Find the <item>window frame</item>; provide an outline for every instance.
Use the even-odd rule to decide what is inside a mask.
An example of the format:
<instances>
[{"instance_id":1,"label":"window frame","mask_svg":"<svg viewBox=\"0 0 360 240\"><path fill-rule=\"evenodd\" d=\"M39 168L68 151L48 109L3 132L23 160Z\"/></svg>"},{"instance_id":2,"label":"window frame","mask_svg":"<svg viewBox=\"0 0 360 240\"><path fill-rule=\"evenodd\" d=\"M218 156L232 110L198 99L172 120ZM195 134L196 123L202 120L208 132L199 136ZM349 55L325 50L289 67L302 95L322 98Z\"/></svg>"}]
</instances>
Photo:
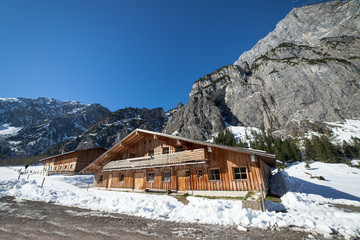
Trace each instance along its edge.
<instances>
[{"instance_id":1,"label":"window frame","mask_svg":"<svg viewBox=\"0 0 360 240\"><path fill-rule=\"evenodd\" d=\"M221 181L221 172L220 168L213 168L209 169L209 181L216 182L217 182ZM219 179L211 179L212 177L210 176L219 176ZM212 174L212 171L216 171L217 169L219 172L217 175L216 173Z\"/></svg>"},{"instance_id":2,"label":"window frame","mask_svg":"<svg viewBox=\"0 0 360 240\"><path fill-rule=\"evenodd\" d=\"M190 170L186 170L185 175L186 178L190 178L191 174Z\"/></svg>"},{"instance_id":3,"label":"window frame","mask_svg":"<svg viewBox=\"0 0 360 240\"><path fill-rule=\"evenodd\" d=\"M232 170L233 174L232 175L234 181L247 181L248 179L248 168L245 166L240 166L236 167L233 167ZM239 172L236 173L235 169L239 169ZM241 171L241 169L245 169L245 173ZM246 178L243 178L244 173L246 176ZM237 174L239 177L238 179L236 176Z\"/></svg>"},{"instance_id":4,"label":"window frame","mask_svg":"<svg viewBox=\"0 0 360 240\"><path fill-rule=\"evenodd\" d=\"M163 147L162 149L162 153L165 154L169 154L170 152L170 148L168 147ZM166 151L167 151L167 152L166 153Z\"/></svg>"},{"instance_id":5,"label":"window frame","mask_svg":"<svg viewBox=\"0 0 360 240\"><path fill-rule=\"evenodd\" d=\"M164 171L162 174L162 182L170 182L171 180L171 172L169 171ZM168 179L167 181L165 178L165 174L169 174Z\"/></svg>"},{"instance_id":6,"label":"window frame","mask_svg":"<svg viewBox=\"0 0 360 240\"><path fill-rule=\"evenodd\" d=\"M184 151L183 146L181 145L177 145L176 148L176 152L180 152Z\"/></svg>"},{"instance_id":7,"label":"window frame","mask_svg":"<svg viewBox=\"0 0 360 240\"><path fill-rule=\"evenodd\" d=\"M153 172L149 172L147 175L147 182L152 183L154 182L155 178L155 173ZM153 175L152 180L150 180L150 174L152 174Z\"/></svg>"},{"instance_id":8,"label":"window frame","mask_svg":"<svg viewBox=\"0 0 360 240\"><path fill-rule=\"evenodd\" d=\"M120 174L119 177L119 182L122 183L123 183L125 179L125 175L124 174Z\"/></svg>"},{"instance_id":9,"label":"window frame","mask_svg":"<svg viewBox=\"0 0 360 240\"><path fill-rule=\"evenodd\" d=\"M197 177L199 178L203 178L204 173L202 169L199 169L198 172ZM201 175L200 173L201 171Z\"/></svg>"}]
</instances>

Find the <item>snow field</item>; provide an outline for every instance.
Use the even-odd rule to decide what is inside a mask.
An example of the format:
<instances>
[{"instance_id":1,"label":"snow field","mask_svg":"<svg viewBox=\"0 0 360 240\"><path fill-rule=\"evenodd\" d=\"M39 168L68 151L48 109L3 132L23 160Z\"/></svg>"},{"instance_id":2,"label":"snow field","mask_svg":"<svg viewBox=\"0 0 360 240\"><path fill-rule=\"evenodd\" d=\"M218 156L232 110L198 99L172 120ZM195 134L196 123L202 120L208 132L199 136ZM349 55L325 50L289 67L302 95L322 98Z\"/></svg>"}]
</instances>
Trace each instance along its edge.
<instances>
[{"instance_id":1,"label":"snow field","mask_svg":"<svg viewBox=\"0 0 360 240\"><path fill-rule=\"evenodd\" d=\"M246 228L253 227L277 229L283 227L295 227L300 230L320 234L330 238L332 233L339 233L345 238L360 237L360 212L347 212L341 209L331 206L331 204L344 204L360 207L360 190L357 186L360 182L360 169L350 167L343 164L328 164L317 162L311 164L311 169L306 169L304 163L293 164L284 171L276 174L273 178L273 192L283 195L281 203L266 201L267 212L256 211L242 207L241 201L231 200L213 200L196 197L188 197L189 204L185 205L171 196L139 193L108 191L84 188L88 183L92 183L93 177L88 175L74 176L50 176L46 178L43 189L40 186L44 176L33 175L27 180L24 174L18 182L16 168L0 168L0 196L8 195L23 199L49 202L62 205L71 206L107 212L114 212L138 216L147 218L181 222L216 224L231 226L236 226L241 232ZM322 176L327 180L310 179L310 175L315 176ZM285 212L279 212L275 210L282 210Z\"/></svg>"}]
</instances>

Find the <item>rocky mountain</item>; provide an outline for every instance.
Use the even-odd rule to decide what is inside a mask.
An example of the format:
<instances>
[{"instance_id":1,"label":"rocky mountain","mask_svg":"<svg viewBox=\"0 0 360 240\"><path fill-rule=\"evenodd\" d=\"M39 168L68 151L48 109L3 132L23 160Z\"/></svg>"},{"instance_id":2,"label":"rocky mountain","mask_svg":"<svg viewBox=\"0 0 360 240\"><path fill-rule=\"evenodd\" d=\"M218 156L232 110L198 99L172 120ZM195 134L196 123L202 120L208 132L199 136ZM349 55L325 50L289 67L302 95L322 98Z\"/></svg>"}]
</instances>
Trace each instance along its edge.
<instances>
[{"instance_id":1,"label":"rocky mountain","mask_svg":"<svg viewBox=\"0 0 360 240\"><path fill-rule=\"evenodd\" d=\"M98 146L109 148L111 147L137 128L161 132L164 124L166 124L168 117L172 113L165 113L162 108L149 109L143 108L130 108L121 109L110 114L95 124L78 136L55 146L47 151L48 154L55 154L63 152L88 148Z\"/></svg>"},{"instance_id":2,"label":"rocky mountain","mask_svg":"<svg viewBox=\"0 0 360 240\"><path fill-rule=\"evenodd\" d=\"M0 97L0 159L3 158L19 156L33 156L66 139L79 135L91 126L102 119L106 115L110 113L108 109L98 104L94 104L86 105L79 102L71 101L61 101L54 99L41 97L36 99L25 98L5 99Z\"/></svg>"},{"instance_id":3,"label":"rocky mountain","mask_svg":"<svg viewBox=\"0 0 360 240\"><path fill-rule=\"evenodd\" d=\"M241 55L234 65L225 66L201 78L193 84L188 103L182 107L171 117L163 131L170 134L174 133L187 137L204 140L210 138L212 134L224 129L227 124L235 126L264 127L273 131L280 135L288 135L295 131L304 133L328 122L341 121L348 119L360 119L360 2L356 0L350 1L335 1L294 9L281 21L277 25L274 31L261 40L249 51Z\"/></svg>"}]
</instances>

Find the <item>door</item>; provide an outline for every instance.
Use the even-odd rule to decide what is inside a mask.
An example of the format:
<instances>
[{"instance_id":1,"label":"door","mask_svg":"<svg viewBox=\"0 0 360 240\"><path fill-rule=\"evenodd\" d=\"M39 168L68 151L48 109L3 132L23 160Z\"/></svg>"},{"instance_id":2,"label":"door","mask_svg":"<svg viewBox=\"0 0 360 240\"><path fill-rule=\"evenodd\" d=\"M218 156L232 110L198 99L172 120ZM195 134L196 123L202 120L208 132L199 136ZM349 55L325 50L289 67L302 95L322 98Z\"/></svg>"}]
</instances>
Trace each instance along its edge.
<instances>
[{"instance_id":1,"label":"door","mask_svg":"<svg viewBox=\"0 0 360 240\"><path fill-rule=\"evenodd\" d=\"M135 173L134 180L134 189L144 189L145 184L144 173Z\"/></svg>"},{"instance_id":2,"label":"door","mask_svg":"<svg viewBox=\"0 0 360 240\"><path fill-rule=\"evenodd\" d=\"M186 170L178 170L177 173L177 181L178 185L177 183L178 189L176 190L180 191L184 191L186 190L185 186L186 174Z\"/></svg>"},{"instance_id":3,"label":"door","mask_svg":"<svg viewBox=\"0 0 360 240\"><path fill-rule=\"evenodd\" d=\"M111 188L112 182L112 174L109 174L107 180L108 178L107 184L107 188Z\"/></svg>"}]
</instances>

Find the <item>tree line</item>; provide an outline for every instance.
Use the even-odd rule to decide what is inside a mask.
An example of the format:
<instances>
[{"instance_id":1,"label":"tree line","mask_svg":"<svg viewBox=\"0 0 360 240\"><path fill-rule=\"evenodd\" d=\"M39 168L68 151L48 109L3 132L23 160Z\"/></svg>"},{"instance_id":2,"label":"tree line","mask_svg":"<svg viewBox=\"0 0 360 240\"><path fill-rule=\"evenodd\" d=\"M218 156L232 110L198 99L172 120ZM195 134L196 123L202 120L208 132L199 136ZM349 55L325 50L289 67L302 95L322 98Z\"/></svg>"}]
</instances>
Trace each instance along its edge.
<instances>
[{"instance_id":1,"label":"tree line","mask_svg":"<svg viewBox=\"0 0 360 240\"><path fill-rule=\"evenodd\" d=\"M283 164L298 161L304 161L308 163L311 161L319 161L329 163L349 163L349 160L356 159L360 159L360 138L352 137L350 141L345 141L336 144L331 141L331 134L325 134L313 135L310 139L308 138L299 139L299 138L290 137L283 139L279 137L274 137L270 131L266 131L263 127L260 132L251 131L252 139L246 134L246 141L236 140L232 132L228 129L219 132L217 136L213 138L214 143L239 147L251 148L265 151L276 155L277 160L280 160Z\"/></svg>"}]
</instances>

